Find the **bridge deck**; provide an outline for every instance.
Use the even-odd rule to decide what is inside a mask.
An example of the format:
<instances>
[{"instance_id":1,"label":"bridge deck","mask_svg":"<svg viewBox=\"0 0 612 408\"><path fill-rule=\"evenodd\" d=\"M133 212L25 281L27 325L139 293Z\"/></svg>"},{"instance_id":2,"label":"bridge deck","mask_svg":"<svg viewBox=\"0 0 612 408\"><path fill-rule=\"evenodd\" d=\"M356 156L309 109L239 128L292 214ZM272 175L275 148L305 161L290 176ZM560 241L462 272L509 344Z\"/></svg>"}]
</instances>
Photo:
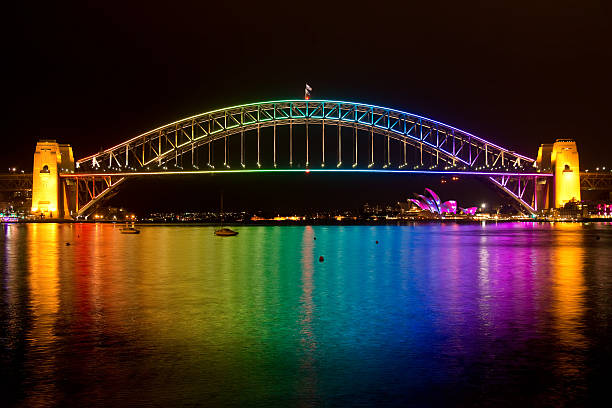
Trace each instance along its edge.
<instances>
[{"instance_id":1,"label":"bridge deck","mask_svg":"<svg viewBox=\"0 0 612 408\"><path fill-rule=\"evenodd\" d=\"M580 184L581 190L591 190L612 191L612 172L580 172Z\"/></svg>"},{"instance_id":2,"label":"bridge deck","mask_svg":"<svg viewBox=\"0 0 612 408\"><path fill-rule=\"evenodd\" d=\"M0 192L25 191L31 191L33 181L32 177L32 173L10 173L6 174L0 174Z\"/></svg>"},{"instance_id":3,"label":"bridge deck","mask_svg":"<svg viewBox=\"0 0 612 408\"><path fill-rule=\"evenodd\" d=\"M150 176L173 175L208 174L213 174L256 173L360 173L401 174L442 175L460 175L483 176L487 177L494 176L514 176L537 177L552 177L553 173L531 173L509 172L487 172L465 171L447 171L425 170L406 170L380 169L336 169L306 168L298 169L225 169L213 170L157 171L107 172L89 172L61 173L60 177L67 178L90 177L99 177L103 176L110 177Z\"/></svg>"}]
</instances>

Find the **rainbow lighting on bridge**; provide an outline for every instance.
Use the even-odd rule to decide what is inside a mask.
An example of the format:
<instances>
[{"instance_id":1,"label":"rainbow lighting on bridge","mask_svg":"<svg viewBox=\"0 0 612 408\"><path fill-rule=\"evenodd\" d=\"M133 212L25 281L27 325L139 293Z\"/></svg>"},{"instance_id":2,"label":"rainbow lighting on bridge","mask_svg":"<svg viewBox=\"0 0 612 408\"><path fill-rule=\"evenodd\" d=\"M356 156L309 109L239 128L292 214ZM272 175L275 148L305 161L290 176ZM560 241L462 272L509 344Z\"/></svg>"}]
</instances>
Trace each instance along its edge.
<instances>
[{"instance_id":1,"label":"rainbow lighting on bridge","mask_svg":"<svg viewBox=\"0 0 612 408\"><path fill-rule=\"evenodd\" d=\"M490 172L458 171L413 170L368 169L343 169L331 168L327 169L315 168L308 168L304 169L241 169L233 170L229 169L221 170L201 170L163 171L105 172L69 173L60 174L59 178L82 178L118 176L126 177L133 176L151 176L203 174L221 174L244 173L301 173L305 174L314 173L352 173L407 174L436 175L462 175L485 176L499 176L552 177L554 174L546 173L524 173Z\"/></svg>"},{"instance_id":2,"label":"rainbow lighting on bridge","mask_svg":"<svg viewBox=\"0 0 612 408\"><path fill-rule=\"evenodd\" d=\"M37 147L37 156L34 167L35 184L32 211L50 217L74 218L91 214L102 201L114 194L127 178L143 176L236 173L382 173L395 174L464 175L486 177L530 214L575 197L575 176L578 172L577 161L571 163L571 171L575 171L570 187L567 174L563 178L556 177L559 171L548 163L558 163L566 173L568 165L559 149L541 150L537 161L450 125L418 115L374 105L341 101L315 100L282 100L247 104L210 111L167 124L75 161L69 146L43 140ZM49 149L56 151L56 155L44 155Z\"/></svg>"}]
</instances>

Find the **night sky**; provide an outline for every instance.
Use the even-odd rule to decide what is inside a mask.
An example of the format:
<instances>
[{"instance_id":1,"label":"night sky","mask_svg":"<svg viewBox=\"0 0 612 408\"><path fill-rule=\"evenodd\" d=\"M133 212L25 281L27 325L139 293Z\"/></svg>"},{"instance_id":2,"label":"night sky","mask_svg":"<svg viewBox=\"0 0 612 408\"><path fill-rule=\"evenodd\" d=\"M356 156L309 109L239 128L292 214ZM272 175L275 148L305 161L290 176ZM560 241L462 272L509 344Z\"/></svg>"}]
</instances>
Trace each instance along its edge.
<instances>
[{"instance_id":1,"label":"night sky","mask_svg":"<svg viewBox=\"0 0 612 408\"><path fill-rule=\"evenodd\" d=\"M445 122L533 158L539 145L560 138L574 138L578 143L582 169L612 164L610 65L612 61L610 9L596 1L481 2L392 3L288 2L266 5L255 2L163 2L80 2L11 2L3 20L5 45L3 54L5 114L1 163L30 170L35 142L42 137L72 144L77 159L163 124L204 111L249 102L302 97L305 81L315 89L312 97L370 103L400 109ZM411 185L401 185L388 198L392 200L400 189L408 197ZM195 182L206 190L206 180ZM267 177L262 184L274 185Z\"/></svg>"}]
</instances>

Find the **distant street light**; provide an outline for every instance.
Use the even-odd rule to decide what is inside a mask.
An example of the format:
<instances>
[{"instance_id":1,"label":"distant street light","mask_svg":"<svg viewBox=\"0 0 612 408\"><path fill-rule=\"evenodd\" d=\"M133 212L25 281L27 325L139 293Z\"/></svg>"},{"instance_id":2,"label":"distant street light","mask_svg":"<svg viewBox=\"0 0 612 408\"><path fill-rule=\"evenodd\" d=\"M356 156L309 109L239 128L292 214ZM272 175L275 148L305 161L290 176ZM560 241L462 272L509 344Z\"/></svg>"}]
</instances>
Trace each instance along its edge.
<instances>
[{"instance_id":1,"label":"distant street light","mask_svg":"<svg viewBox=\"0 0 612 408\"><path fill-rule=\"evenodd\" d=\"M483 209L486 207L486 203L482 203L481 206L482 210Z\"/></svg>"}]
</instances>

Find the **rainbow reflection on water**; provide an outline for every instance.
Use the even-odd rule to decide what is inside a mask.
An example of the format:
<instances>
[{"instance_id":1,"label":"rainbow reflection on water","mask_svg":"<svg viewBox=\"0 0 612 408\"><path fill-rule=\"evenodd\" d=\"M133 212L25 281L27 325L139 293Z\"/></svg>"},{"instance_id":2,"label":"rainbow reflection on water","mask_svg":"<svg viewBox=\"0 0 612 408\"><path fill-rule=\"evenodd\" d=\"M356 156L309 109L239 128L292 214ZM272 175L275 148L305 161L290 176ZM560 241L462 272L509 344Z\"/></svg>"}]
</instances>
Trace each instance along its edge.
<instances>
[{"instance_id":1,"label":"rainbow reflection on water","mask_svg":"<svg viewBox=\"0 0 612 408\"><path fill-rule=\"evenodd\" d=\"M499 224L325 227L239 227L239 239L221 240L212 235L213 227L145 226L139 236L121 235L111 224L56 224L2 225L0 329L3 394L12 403L27 406L50 405L224 405L307 406L402 405L547 404L552 405L587 404L608 392L603 380L611 364L612 324L612 224L561 224L511 223Z\"/></svg>"}]
</instances>

